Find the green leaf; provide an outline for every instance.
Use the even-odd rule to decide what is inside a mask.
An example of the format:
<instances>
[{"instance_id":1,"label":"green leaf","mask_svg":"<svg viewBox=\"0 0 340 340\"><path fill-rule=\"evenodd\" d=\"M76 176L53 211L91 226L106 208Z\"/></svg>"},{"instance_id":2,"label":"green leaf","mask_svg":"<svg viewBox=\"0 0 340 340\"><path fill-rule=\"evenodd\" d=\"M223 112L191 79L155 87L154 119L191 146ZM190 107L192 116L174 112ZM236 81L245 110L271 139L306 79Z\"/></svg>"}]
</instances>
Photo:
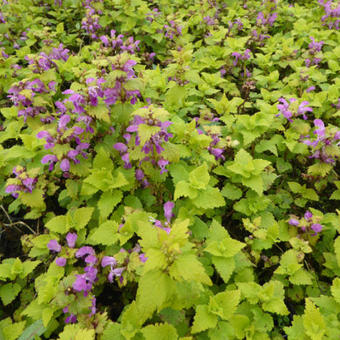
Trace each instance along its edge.
<instances>
[{"instance_id":1,"label":"green leaf","mask_svg":"<svg viewBox=\"0 0 340 340\"><path fill-rule=\"evenodd\" d=\"M102 103L104 104L99 104L96 106L94 106L90 105L88 111L87 111L89 115L98 119L98 120L102 120L109 124L111 123L110 117L109 115L109 111L106 104Z\"/></svg>"},{"instance_id":2,"label":"green leaf","mask_svg":"<svg viewBox=\"0 0 340 340\"><path fill-rule=\"evenodd\" d=\"M258 195L262 195L263 191L263 180L261 176L253 176L250 178L242 178L242 184L254 190Z\"/></svg>"},{"instance_id":3,"label":"green leaf","mask_svg":"<svg viewBox=\"0 0 340 340\"><path fill-rule=\"evenodd\" d=\"M174 279L179 281L183 280L200 282L210 286L212 283L209 277L206 273L204 268L200 261L197 259L195 255L191 254L184 255L178 256L173 264L169 269L169 273Z\"/></svg>"},{"instance_id":4,"label":"green leaf","mask_svg":"<svg viewBox=\"0 0 340 340\"><path fill-rule=\"evenodd\" d=\"M340 200L340 190L335 190L332 194L330 198L331 199L336 200Z\"/></svg>"},{"instance_id":5,"label":"green leaf","mask_svg":"<svg viewBox=\"0 0 340 340\"><path fill-rule=\"evenodd\" d=\"M145 338L145 339L152 340L171 340L178 339L177 331L176 331L175 327L167 323L162 323L164 324L157 324L149 325L143 328L141 331Z\"/></svg>"},{"instance_id":6,"label":"green leaf","mask_svg":"<svg viewBox=\"0 0 340 340\"><path fill-rule=\"evenodd\" d=\"M335 239L334 244L334 249L338 265L340 268L340 236L339 236Z\"/></svg>"},{"instance_id":7,"label":"green leaf","mask_svg":"<svg viewBox=\"0 0 340 340\"><path fill-rule=\"evenodd\" d=\"M207 305L198 305L196 308L196 313L194 319L193 325L191 331L193 334L201 332L207 330L207 329L216 327L218 319L218 317L210 312Z\"/></svg>"},{"instance_id":8,"label":"green leaf","mask_svg":"<svg viewBox=\"0 0 340 340\"><path fill-rule=\"evenodd\" d=\"M2 301L5 306L12 302L16 297L21 290L21 288L19 284L17 283L8 283L6 284L1 286L0 289L0 297Z\"/></svg>"},{"instance_id":9,"label":"green leaf","mask_svg":"<svg viewBox=\"0 0 340 340\"><path fill-rule=\"evenodd\" d=\"M189 177L189 179L191 186L197 189L205 189L207 186L209 182L210 178L208 171L208 169L206 163L202 165L190 172Z\"/></svg>"},{"instance_id":10,"label":"green leaf","mask_svg":"<svg viewBox=\"0 0 340 340\"><path fill-rule=\"evenodd\" d=\"M153 312L157 310L161 310L165 304L171 297L173 293L174 284L170 277L165 273L156 269L155 271L150 271L146 273L140 278L137 292L137 296L136 300L137 304L143 311L146 316L151 316ZM157 285L154 283L157 282Z\"/></svg>"},{"instance_id":11,"label":"green leaf","mask_svg":"<svg viewBox=\"0 0 340 340\"><path fill-rule=\"evenodd\" d=\"M222 195L227 198L231 200L237 200L242 197L242 191L236 186L230 183L227 183L223 188L221 192Z\"/></svg>"},{"instance_id":12,"label":"green leaf","mask_svg":"<svg viewBox=\"0 0 340 340\"><path fill-rule=\"evenodd\" d=\"M69 226L74 228L78 231L86 226L90 220L93 213L94 209L93 207L84 207L77 209L73 212L70 211L68 214L69 220L68 219L69 225Z\"/></svg>"},{"instance_id":13,"label":"green leaf","mask_svg":"<svg viewBox=\"0 0 340 340\"><path fill-rule=\"evenodd\" d=\"M221 256L219 257L229 258L235 256L241 249L245 247L245 244L229 237L225 238L221 241L208 241L207 243L207 247L203 250L215 256Z\"/></svg>"},{"instance_id":14,"label":"green leaf","mask_svg":"<svg viewBox=\"0 0 340 340\"><path fill-rule=\"evenodd\" d=\"M41 319L36 321L28 327L25 330L21 335L18 340L30 340L35 339L35 336L41 336L46 330Z\"/></svg>"},{"instance_id":15,"label":"green leaf","mask_svg":"<svg viewBox=\"0 0 340 340\"><path fill-rule=\"evenodd\" d=\"M340 277L339 279L338 277L334 279L331 288L331 292L333 296L337 303L340 303Z\"/></svg>"},{"instance_id":16,"label":"green leaf","mask_svg":"<svg viewBox=\"0 0 340 340\"><path fill-rule=\"evenodd\" d=\"M84 329L82 325L77 324L73 324L71 325L66 325L64 328L63 332L59 334L59 336L58 340L68 340L72 339L77 340L94 340L95 338L95 330L93 329Z\"/></svg>"},{"instance_id":17,"label":"green leaf","mask_svg":"<svg viewBox=\"0 0 340 340\"><path fill-rule=\"evenodd\" d=\"M34 208L42 209L43 210L46 208L43 196L44 196L44 194L43 190L39 189L35 189L31 192L33 193L24 193L24 192L20 194L20 198L23 203L28 206Z\"/></svg>"},{"instance_id":18,"label":"green leaf","mask_svg":"<svg viewBox=\"0 0 340 340\"><path fill-rule=\"evenodd\" d=\"M121 335L120 330L121 330L121 326L120 324L115 322L109 321L109 322L104 331L102 336L101 340L114 340L112 339L119 340L125 340L125 338Z\"/></svg>"},{"instance_id":19,"label":"green leaf","mask_svg":"<svg viewBox=\"0 0 340 340\"><path fill-rule=\"evenodd\" d=\"M305 312L303 316L303 323L306 334L311 337L312 340L318 340L323 339L324 334L325 336L326 328L325 321L318 308L317 309L311 300L307 298L306 301Z\"/></svg>"},{"instance_id":20,"label":"green leaf","mask_svg":"<svg viewBox=\"0 0 340 340\"><path fill-rule=\"evenodd\" d=\"M95 245L100 244L109 246L115 244L118 240L118 225L116 222L112 221L109 220L100 225L99 227L95 229L94 233L91 234L88 240L89 244Z\"/></svg>"},{"instance_id":21,"label":"green leaf","mask_svg":"<svg viewBox=\"0 0 340 340\"><path fill-rule=\"evenodd\" d=\"M194 205L199 208L207 209L211 209L221 207L225 205L225 201L221 193L218 188L213 188L209 186L203 191L199 192L198 196L195 198L193 200Z\"/></svg>"},{"instance_id":22,"label":"green leaf","mask_svg":"<svg viewBox=\"0 0 340 340\"><path fill-rule=\"evenodd\" d=\"M312 278L311 274L302 268L299 269L299 270L289 277L289 281L295 285L311 285L312 283Z\"/></svg>"},{"instance_id":23,"label":"green leaf","mask_svg":"<svg viewBox=\"0 0 340 340\"><path fill-rule=\"evenodd\" d=\"M240 290L229 290L224 292L217 294L210 298L209 307L209 312L219 316L224 320L229 320L235 312L240 300Z\"/></svg>"},{"instance_id":24,"label":"green leaf","mask_svg":"<svg viewBox=\"0 0 340 340\"><path fill-rule=\"evenodd\" d=\"M302 187L299 183L293 182L288 182L289 187L292 192L295 193L300 193L302 189Z\"/></svg>"},{"instance_id":25,"label":"green leaf","mask_svg":"<svg viewBox=\"0 0 340 340\"><path fill-rule=\"evenodd\" d=\"M225 283L229 283L228 282L235 268L235 263L234 258L230 257L231 258L227 258L216 256L212 256L212 262L216 269L219 274Z\"/></svg>"},{"instance_id":26,"label":"green leaf","mask_svg":"<svg viewBox=\"0 0 340 340\"><path fill-rule=\"evenodd\" d=\"M140 138L141 145L144 146L144 145L151 137L152 136L157 133L161 130L161 128L157 126L152 126L145 124L139 124L138 127L138 134Z\"/></svg>"},{"instance_id":27,"label":"green leaf","mask_svg":"<svg viewBox=\"0 0 340 340\"><path fill-rule=\"evenodd\" d=\"M176 201L179 198L183 196L185 197L189 197L192 199L196 197L198 193L198 191L190 186L190 184L184 181L179 181L176 185L174 196L174 200Z\"/></svg>"},{"instance_id":28,"label":"green leaf","mask_svg":"<svg viewBox=\"0 0 340 340\"><path fill-rule=\"evenodd\" d=\"M27 321L18 322L13 324L10 318L6 318L6 319L0 321L0 332L1 330L5 340L16 340L23 332L26 322Z\"/></svg>"},{"instance_id":29,"label":"green leaf","mask_svg":"<svg viewBox=\"0 0 340 340\"><path fill-rule=\"evenodd\" d=\"M49 229L52 232L63 234L67 233L67 232L69 229L67 225L67 220L66 216L62 215L60 216L58 216L54 217L46 223L45 227Z\"/></svg>"},{"instance_id":30,"label":"green leaf","mask_svg":"<svg viewBox=\"0 0 340 340\"><path fill-rule=\"evenodd\" d=\"M122 192L119 190L114 190L111 192L109 191L103 192L98 202L98 208L100 212L100 215L102 219L106 219L111 213L113 209L121 200L123 196Z\"/></svg>"}]
</instances>

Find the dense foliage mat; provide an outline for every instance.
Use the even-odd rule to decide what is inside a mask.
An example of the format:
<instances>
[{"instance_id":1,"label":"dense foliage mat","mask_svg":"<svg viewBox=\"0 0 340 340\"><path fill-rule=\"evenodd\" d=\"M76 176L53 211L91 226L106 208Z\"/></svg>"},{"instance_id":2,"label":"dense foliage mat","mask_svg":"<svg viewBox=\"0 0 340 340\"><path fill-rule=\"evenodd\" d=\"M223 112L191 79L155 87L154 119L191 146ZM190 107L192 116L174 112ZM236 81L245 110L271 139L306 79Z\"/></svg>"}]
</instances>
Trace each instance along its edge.
<instances>
[{"instance_id":1,"label":"dense foliage mat","mask_svg":"<svg viewBox=\"0 0 340 340\"><path fill-rule=\"evenodd\" d=\"M339 208L340 192L339 162L340 152L340 63L339 2L335 0L201 0L46 0L1 0L0 14L0 340L46 339L75 340L255 339L280 339L303 340L340 339L340 212Z\"/></svg>"}]
</instances>

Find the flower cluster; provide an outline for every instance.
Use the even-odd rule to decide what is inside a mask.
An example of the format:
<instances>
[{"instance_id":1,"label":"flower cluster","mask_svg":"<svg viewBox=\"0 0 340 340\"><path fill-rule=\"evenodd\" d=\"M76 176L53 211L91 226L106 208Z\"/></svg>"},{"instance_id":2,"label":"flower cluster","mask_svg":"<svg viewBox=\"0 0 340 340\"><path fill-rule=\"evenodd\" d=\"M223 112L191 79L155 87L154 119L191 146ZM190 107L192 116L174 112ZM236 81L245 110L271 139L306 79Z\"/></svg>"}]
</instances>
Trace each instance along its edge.
<instances>
[{"instance_id":1,"label":"flower cluster","mask_svg":"<svg viewBox=\"0 0 340 340\"><path fill-rule=\"evenodd\" d=\"M13 179L9 179L9 183L6 187L5 192L9 194L10 193L14 198L18 198L20 192L32 193L36 183L37 183L38 179L37 177L30 177L30 176L26 171L24 167L20 166L16 166L13 170L13 174L15 174L17 178Z\"/></svg>"},{"instance_id":2,"label":"flower cluster","mask_svg":"<svg viewBox=\"0 0 340 340\"><path fill-rule=\"evenodd\" d=\"M44 53L46 52L41 52L36 58L28 56L25 56L25 60L27 60L30 66L31 65L32 65L34 74L35 73L41 73L44 71L51 69L52 67L56 67L56 63L52 60L60 60L67 61L69 57L69 50L65 48L64 47L62 43L60 43L59 47L55 48L53 48L51 52L48 54Z\"/></svg>"},{"instance_id":3,"label":"flower cluster","mask_svg":"<svg viewBox=\"0 0 340 340\"><path fill-rule=\"evenodd\" d=\"M119 151L125 168L131 168L130 158L128 150L130 146L140 147L142 152L147 156L140 161L139 166L144 161L151 161L152 165L156 165L161 169L160 173L162 174L168 171L165 167L170 163L160 155L164 149L161 144L168 141L173 135L166 130L172 123L168 121L162 122L153 115L152 107L150 105L148 112L144 118L136 114L133 120L126 130L126 132L123 136L125 140L125 143L115 143L114 148ZM139 130L142 125L145 125L149 127L156 127L155 131L141 146L141 137L139 134ZM145 186L149 183L145 181L143 172L140 168L136 173L136 179L143 182ZM132 138L132 133L136 133L135 138Z\"/></svg>"},{"instance_id":4,"label":"flower cluster","mask_svg":"<svg viewBox=\"0 0 340 340\"><path fill-rule=\"evenodd\" d=\"M22 81L17 84L12 86L8 91L9 94L8 97L12 102L15 106L19 107L18 116L23 116L26 123L28 117L34 117L42 113L46 113L46 107L39 105L34 105L34 97L38 94L48 93L49 92L44 83L40 79L36 79L32 81ZM50 89L54 87L55 83L50 81L49 85Z\"/></svg>"},{"instance_id":5,"label":"flower cluster","mask_svg":"<svg viewBox=\"0 0 340 340\"><path fill-rule=\"evenodd\" d=\"M309 59L308 57L305 61L306 66L309 67L315 65L317 66L321 61L322 60L320 57L316 57L316 54L320 52L324 43L323 41L318 42L317 43L313 37L310 37L310 38L312 42L308 45L309 49Z\"/></svg>"},{"instance_id":6,"label":"flower cluster","mask_svg":"<svg viewBox=\"0 0 340 340\"><path fill-rule=\"evenodd\" d=\"M288 103L287 100L283 98L279 98L279 100L277 100L281 103L277 105L278 110L279 108L280 113L276 115L276 117L280 116L281 113L289 122L293 122L292 117L297 117L301 115L302 115L303 119L306 120L308 119L306 112L311 112L313 111L311 107L308 107L309 103L308 101L303 101L299 104L296 98L290 98Z\"/></svg>"},{"instance_id":7,"label":"flower cluster","mask_svg":"<svg viewBox=\"0 0 340 340\"><path fill-rule=\"evenodd\" d=\"M101 11L97 11L92 7L89 5L85 5L86 11L86 16L83 18L82 23L82 27L92 39L98 39L98 37L96 33L101 27L99 23L99 15L102 14Z\"/></svg>"},{"instance_id":8,"label":"flower cluster","mask_svg":"<svg viewBox=\"0 0 340 340\"><path fill-rule=\"evenodd\" d=\"M98 270L96 267L97 259L95 252L93 248L88 246L80 247L75 254L76 258L83 259L87 266L84 269L84 274L76 274L76 279L73 284L72 287L74 293L83 292L84 297L88 296L93 287L94 283L98 280L97 276ZM48 249L53 253L57 253L58 254L62 252L62 248L58 241L52 238L47 245ZM68 233L66 236L67 247L73 249L75 246L77 238L78 237L76 233ZM65 306L63 309L64 314L70 313L71 314L65 318L65 323L73 323L77 322L77 316L69 311L69 306ZM56 265L62 267L66 266L67 260L64 256L60 256L55 259ZM92 296L91 300L92 306L91 304L89 316L95 315L96 311L96 298Z\"/></svg>"},{"instance_id":9,"label":"flower cluster","mask_svg":"<svg viewBox=\"0 0 340 340\"><path fill-rule=\"evenodd\" d=\"M147 260L144 253L141 253L141 248L138 243L133 248L128 251L122 248L116 256L119 260L112 256L105 256L102 258L101 265L103 268L108 267L110 268L109 273L107 277L110 283L113 283L113 280L115 277L119 279L120 284L123 284L124 278L123 274L127 269L128 264L130 260L130 254L137 254L139 259L144 264Z\"/></svg>"},{"instance_id":10,"label":"flower cluster","mask_svg":"<svg viewBox=\"0 0 340 340\"><path fill-rule=\"evenodd\" d=\"M171 232L170 223L171 225L171 220L174 216L173 212L172 212L175 205L173 202L169 201L163 205L164 215L166 221L162 223L160 220L155 219L152 217L149 219L155 226L163 230L168 234Z\"/></svg>"},{"instance_id":11,"label":"flower cluster","mask_svg":"<svg viewBox=\"0 0 340 340\"><path fill-rule=\"evenodd\" d=\"M150 22L150 23L154 21L156 17L160 16L161 14L158 8L156 7L155 9L154 7L152 11L147 13L146 16L146 20Z\"/></svg>"},{"instance_id":12,"label":"flower cluster","mask_svg":"<svg viewBox=\"0 0 340 340\"><path fill-rule=\"evenodd\" d=\"M314 140L309 138L309 136L305 136L303 142L305 144L312 147L313 153L309 158L315 158L320 160L325 163L335 163L336 159L338 159L340 155L339 151L340 139L340 130L336 131L335 130L331 131L325 127L324 122L320 119L315 119L314 122L315 127L314 134L318 137Z\"/></svg>"},{"instance_id":13,"label":"flower cluster","mask_svg":"<svg viewBox=\"0 0 340 340\"><path fill-rule=\"evenodd\" d=\"M323 15L321 21L322 19L323 25L324 25L328 26L329 30L333 28L337 30L339 29L340 19L340 4L338 1L326 0L318 0L319 5L324 8L325 15Z\"/></svg>"},{"instance_id":14,"label":"flower cluster","mask_svg":"<svg viewBox=\"0 0 340 340\"><path fill-rule=\"evenodd\" d=\"M111 30L110 34L110 38L105 35L101 36L100 39L105 47L110 47L117 52L123 52L125 51L131 54L135 54L135 51L139 51L139 47L138 46L140 42L139 40L134 41L134 37L129 37L124 41L123 42L124 35L120 33L117 37L116 35L116 31L115 30Z\"/></svg>"},{"instance_id":15,"label":"flower cluster","mask_svg":"<svg viewBox=\"0 0 340 340\"><path fill-rule=\"evenodd\" d=\"M179 25L172 20L170 20L168 26L167 24L162 27L165 29L165 37L171 40L175 39L174 38L182 35L182 26Z\"/></svg>"},{"instance_id":16,"label":"flower cluster","mask_svg":"<svg viewBox=\"0 0 340 340\"><path fill-rule=\"evenodd\" d=\"M299 227L303 232L313 231L312 237L313 236L315 236L322 231L323 226L317 222L319 222L319 217L315 216L309 211L307 210L304 215L304 217L299 219L297 216L292 216L288 223L293 226Z\"/></svg>"},{"instance_id":17,"label":"flower cluster","mask_svg":"<svg viewBox=\"0 0 340 340\"><path fill-rule=\"evenodd\" d=\"M49 171L52 171L56 162L60 161L60 168L64 173L64 177L68 177L68 172L70 168L70 160L75 164L81 163L76 157L81 154L85 158L87 158L87 154L84 150L88 149L89 143L82 142L80 135L84 133L84 129L77 125L70 127L66 126L71 122L71 118L68 114L64 114L59 117L58 123L58 127L56 130L56 135L52 136L50 132L46 130L41 131L37 134L37 138L41 139L44 138L46 142L45 146L44 144L45 149L52 149L56 148L55 153L58 154L58 158L55 154L48 154L43 157L41 161L42 164L49 164ZM58 145L64 145L68 145L68 149L67 153L61 155L58 151ZM75 147L76 148L72 148L69 144L74 141Z\"/></svg>"},{"instance_id":18,"label":"flower cluster","mask_svg":"<svg viewBox=\"0 0 340 340\"><path fill-rule=\"evenodd\" d=\"M245 61L250 59L250 49L246 49L243 54L237 52L233 52L232 55L235 58L233 62L233 66L237 66L239 61Z\"/></svg>"}]
</instances>

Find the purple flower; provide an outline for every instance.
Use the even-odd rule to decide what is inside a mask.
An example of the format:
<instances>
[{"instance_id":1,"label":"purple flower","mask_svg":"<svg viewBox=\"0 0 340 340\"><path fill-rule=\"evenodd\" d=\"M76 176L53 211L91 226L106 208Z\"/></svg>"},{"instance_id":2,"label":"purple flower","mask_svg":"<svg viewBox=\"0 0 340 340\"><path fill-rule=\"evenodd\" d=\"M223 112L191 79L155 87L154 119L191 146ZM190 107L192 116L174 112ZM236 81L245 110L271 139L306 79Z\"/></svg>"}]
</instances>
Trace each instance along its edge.
<instances>
[{"instance_id":1,"label":"purple flower","mask_svg":"<svg viewBox=\"0 0 340 340\"><path fill-rule=\"evenodd\" d=\"M69 233L66 235L66 239L68 246L68 247L73 248L75 247L76 239L77 241L77 234L75 233Z\"/></svg>"},{"instance_id":2,"label":"purple flower","mask_svg":"<svg viewBox=\"0 0 340 340\"><path fill-rule=\"evenodd\" d=\"M127 152L127 148L128 149L126 145L122 143L116 143L114 146L115 149L121 153L123 153Z\"/></svg>"},{"instance_id":3,"label":"purple flower","mask_svg":"<svg viewBox=\"0 0 340 340\"><path fill-rule=\"evenodd\" d=\"M325 127L323 121L320 119L315 119L314 121L314 125L320 129L315 130L314 133L318 135L320 137L324 137L325 133Z\"/></svg>"},{"instance_id":4,"label":"purple flower","mask_svg":"<svg viewBox=\"0 0 340 340\"><path fill-rule=\"evenodd\" d=\"M95 255L88 255L87 257L86 255L85 262L92 265L94 265L97 261L97 259Z\"/></svg>"},{"instance_id":5,"label":"purple flower","mask_svg":"<svg viewBox=\"0 0 340 340\"><path fill-rule=\"evenodd\" d=\"M139 258L141 262L145 263L146 262L148 258L146 257L144 253L143 253L139 255Z\"/></svg>"},{"instance_id":6,"label":"purple flower","mask_svg":"<svg viewBox=\"0 0 340 340\"><path fill-rule=\"evenodd\" d=\"M50 164L49 167L49 171L52 171L54 167L54 162L55 164L58 160L56 156L54 155L48 154L50 155L46 155L42 158L41 163L44 164Z\"/></svg>"},{"instance_id":7,"label":"purple flower","mask_svg":"<svg viewBox=\"0 0 340 340\"><path fill-rule=\"evenodd\" d=\"M300 225L299 224L299 221L297 219L291 218L293 219L290 219L288 223L291 225L296 226Z\"/></svg>"},{"instance_id":8,"label":"purple flower","mask_svg":"<svg viewBox=\"0 0 340 340\"><path fill-rule=\"evenodd\" d=\"M173 202L169 201L165 203L163 207L164 209L164 215L168 222L169 224L171 220L171 218L175 215L172 212L173 209L175 205Z\"/></svg>"},{"instance_id":9,"label":"purple flower","mask_svg":"<svg viewBox=\"0 0 340 340\"><path fill-rule=\"evenodd\" d=\"M160 174L162 174L168 171L169 170L165 169L165 166L169 164L169 161L162 159L157 162L157 163L160 168L161 169Z\"/></svg>"},{"instance_id":10,"label":"purple flower","mask_svg":"<svg viewBox=\"0 0 340 340\"><path fill-rule=\"evenodd\" d=\"M106 266L110 265L111 267L116 265L117 263L116 259L113 257L108 256L104 256L102 259L101 264L102 267L106 267Z\"/></svg>"},{"instance_id":11,"label":"purple flower","mask_svg":"<svg viewBox=\"0 0 340 340\"><path fill-rule=\"evenodd\" d=\"M95 255L95 252L93 248L89 246L84 246L80 248L79 248L75 255L78 258L82 257L86 255Z\"/></svg>"},{"instance_id":12,"label":"purple flower","mask_svg":"<svg viewBox=\"0 0 340 340\"><path fill-rule=\"evenodd\" d=\"M52 240L51 239L47 245L48 249L51 251L53 251L59 253L61 250L61 246L58 242L57 240L53 239Z\"/></svg>"},{"instance_id":13,"label":"purple flower","mask_svg":"<svg viewBox=\"0 0 340 340\"><path fill-rule=\"evenodd\" d=\"M68 324L72 324L77 322L77 316L75 314L71 313L65 320L65 323Z\"/></svg>"},{"instance_id":14,"label":"purple flower","mask_svg":"<svg viewBox=\"0 0 340 340\"><path fill-rule=\"evenodd\" d=\"M70 163L68 159L64 158L61 162L60 165L60 169L64 172L69 171L70 165Z\"/></svg>"},{"instance_id":15,"label":"purple flower","mask_svg":"<svg viewBox=\"0 0 340 340\"><path fill-rule=\"evenodd\" d=\"M65 266L67 261L66 259L62 257L57 257L55 261L58 266L63 267Z\"/></svg>"},{"instance_id":16,"label":"purple flower","mask_svg":"<svg viewBox=\"0 0 340 340\"><path fill-rule=\"evenodd\" d=\"M313 215L310 211L306 211L304 215L304 217L306 221L310 220L313 216Z\"/></svg>"},{"instance_id":17,"label":"purple flower","mask_svg":"<svg viewBox=\"0 0 340 340\"><path fill-rule=\"evenodd\" d=\"M86 275L84 274L80 275L76 275L76 279L72 286L74 290L79 292L84 291L86 292L91 290L92 288L92 284L86 279Z\"/></svg>"},{"instance_id":18,"label":"purple flower","mask_svg":"<svg viewBox=\"0 0 340 340\"><path fill-rule=\"evenodd\" d=\"M314 91L316 89L315 86L312 86L306 89L307 94L308 93Z\"/></svg>"},{"instance_id":19,"label":"purple flower","mask_svg":"<svg viewBox=\"0 0 340 340\"><path fill-rule=\"evenodd\" d=\"M320 232L321 232L322 228L322 225L317 223L313 224L312 223L311 229L315 232L314 236L315 235Z\"/></svg>"},{"instance_id":20,"label":"purple flower","mask_svg":"<svg viewBox=\"0 0 340 340\"><path fill-rule=\"evenodd\" d=\"M136 169L135 176L138 181L141 181L144 177L144 172L140 169Z\"/></svg>"}]
</instances>

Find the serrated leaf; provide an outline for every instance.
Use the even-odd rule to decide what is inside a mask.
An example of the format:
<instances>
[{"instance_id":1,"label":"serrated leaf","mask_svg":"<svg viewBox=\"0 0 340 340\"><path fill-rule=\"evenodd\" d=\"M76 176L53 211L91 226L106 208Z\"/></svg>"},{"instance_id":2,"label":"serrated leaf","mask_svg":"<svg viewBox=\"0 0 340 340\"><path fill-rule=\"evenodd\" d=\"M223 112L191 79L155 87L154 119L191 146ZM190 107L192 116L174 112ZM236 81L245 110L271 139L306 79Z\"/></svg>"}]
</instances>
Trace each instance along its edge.
<instances>
[{"instance_id":1,"label":"serrated leaf","mask_svg":"<svg viewBox=\"0 0 340 340\"><path fill-rule=\"evenodd\" d=\"M140 331L144 335L145 339L152 340L173 340L178 338L177 332L174 326L171 325L167 323L162 323L164 324L159 324L149 325L145 327Z\"/></svg>"},{"instance_id":2,"label":"serrated leaf","mask_svg":"<svg viewBox=\"0 0 340 340\"><path fill-rule=\"evenodd\" d=\"M206 209L211 209L221 207L225 205L225 201L221 193L218 188L214 188L209 186L204 190L199 192L199 193L196 198L193 199L193 203L196 207Z\"/></svg>"},{"instance_id":3,"label":"serrated leaf","mask_svg":"<svg viewBox=\"0 0 340 340\"><path fill-rule=\"evenodd\" d=\"M24 192L20 194L20 198L23 203L28 206L33 208L44 209L45 209L46 206L44 200L44 194L43 190L39 189L35 189L31 192L33 193L24 193Z\"/></svg>"},{"instance_id":4,"label":"serrated leaf","mask_svg":"<svg viewBox=\"0 0 340 340\"><path fill-rule=\"evenodd\" d=\"M339 279L338 277L334 279L331 288L331 292L333 296L337 303L340 303L340 277Z\"/></svg>"},{"instance_id":5,"label":"serrated leaf","mask_svg":"<svg viewBox=\"0 0 340 340\"><path fill-rule=\"evenodd\" d=\"M23 333L26 322L27 321L18 322L13 324L10 318L6 318L6 319L0 321L0 330L1 330L5 340L15 340Z\"/></svg>"},{"instance_id":6,"label":"serrated leaf","mask_svg":"<svg viewBox=\"0 0 340 340\"><path fill-rule=\"evenodd\" d=\"M88 111L87 111L89 115L98 119L98 120L102 120L109 124L111 123L110 117L109 115L109 111L106 104L99 104L96 106L89 106Z\"/></svg>"},{"instance_id":7,"label":"serrated leaf","mask_svg":"<svg viewBox=\"0 0 340 340\"><path fill-rule=\"evenodd\" d=\"M217 294L210 298L209 305L209 312L219 316L224 320L229 320L235 312L240 300L240 290L229 290L224 292Z\"/></svg>"},{"instance_id":8,"label":"serrated leaf","mask_svg":"<svg viewBox=\"0 0 340 340\"><path fill-rule=\"evenodd\" d=\"M216 269L219 274L225 283L229 283L228 282L235 268L235 263L234 258L227 258L215 256L212 256L212 262Z\"/></svg>"},{"instance_id":9,"label":"serrated leaf","mask_svg":"<svg viewBox=\"0 0 340 340\"><path fill-rule=\"evenodd\" d=\"M258 195L262 195L263 191L263 180L261 176L253 176L249 178L242 178L242 184L250 188L255 191Z\"/></svg>"},{"instance_id":10,"label":"serrated leaf","mask_svg":"<svg viewBox=\"0 0 340 340\"><path fill-rule=\"evenodd\" d=\"M66 216L62 215L60 216L58 216L54 217L46 223L45 227L49 229L52 232L63 234L67 233L67 232L69 229L67 225L67 221Z\"/></svg>"},{"instance_id":11,"label":"serrated leaf","mask_svg":"<svg viewBox=\"0 0 340 340\"><path fill-rule=\"evenodd\" d=\"M223 188L221 192L222 195L227 198L233 200L237 200L242 197L242 191L236 186L232 184L228 183L223 187Z\"/></svg>"},{"instance_id":12,"label":"serrated leaf","mask_svg":"<svg viewBox=\"0 0 340 340\"><path fill-rule=\"evenodd\" d=\"M210 178L208 171L208 169L206 163L203 164L192 171L191 171L189 175L189 179L191 186L197 189L205 189L207 186L209 182Z\"/></svg>"},{"instance_id":13,"label":"serrated leaf","mask_svg":"<svg viewBox=\"0 0 340 340\"><path fill-rule=\"evenodd\" d=\"M173 293L174 284L170 277L166 273L156 270L154 271L150 271L146 273L140 278L137 293L137 297L136 299L137 305L141 307L143 311L147 316L151 316L154 311L162 309L168 299L170 299ZM157 285L154 283L157 282Z\"/></svg>"},{"instance_id":14,"label":"serrated leaf","mask_svg":"<svg viewBox=\"0 0 340 340\"><path fill-rule=\"evenodd\" d=\"M176 185L174 196L174 198L175 202L178 198L183 197L187 197L194 198L197 196L198 192L198 191L190 186L190 184L184 181L179 181Z\"/></svg>"},{"instance_id":15,"label":"serrated leaf","mask_svg":"<svg viewBox=\"0 0 340 340\"><path fill-rule=\"evenodd\" d=\"M326 331L326 327L325 322L318 308L317 309L311 300L307 298L306 301L305 312L303 316L303 323L306 334L311 337L312 340L318 340L322 339Z\"/></svg>"},{"instance_id":16,"label":"serrated leaf","mask_svg":"<svg viewBox=\"0 0 340 340\"><path fill-rule=\"evenodd\" d=\"M297 285L311 285L312 283L312 279L311 274L302 268L299 269L299 270L289 277L289 281L294 284Z\"/></svg>"},{"instance_id":17,"label":"serrated leaf","mask_svg":"<svg viewBox=\"0 0 340 340\"><path fill-rule=\"evenodd\" d=\"M200 261L197 259L195 255L191 254L182 255L177 257L177 258L173 264L169 269L169 273L175 280L182 281L182 280L189 281L194 281L198 282L203 283L210 286L212 283L209 277L206 273L204 268Z\"/></svg>"},{"instance_id":18,"label":"serrated leaf","mask_svg":"<svg viewBox=\"0 0 340 340\"><path fill-rule=\"evenodd\" d=\"M245 244L229 237L227 237L220 241L208 241L207 246L204 250L205 251L215 256L221 256L219 257L229 258L235 256L241 249L245 247Z\"/></svg>"},{"instance_id":19,"label":"serrated leaf","mask_svg":"<svg viewBox=\"0 0 340 340\"><path fill-rule=\"evenodd\" d=\"M69 225L69 226L74 228L78 231L86 226L90 220L93 213L94 209L93 207L84 207L76 209L74 212L68 212L68 217L70 217L70 219L68 219Z\"/></svg>"},{"instance_id":20,"label":"serrated leaf","mask_svg":"<svg viewBox=\"0 0 340 340\"><path fill-rule=\"evenodd\" d=\"M95 245L100 244L109 246L115 244L118 240L118 225L116 222L112 221L109 220L100 225L99 227L95 229L94 233L92 233L88 240L89 244Z\"/></svg>"},{"instance_id":21,"label":"serrated leaf","mask_svg":"<svg viewBox=\"0 0 340 340\"><path fill-rule=\"evenodd\" d=\"M161 128L157 126L152 126L145 124L139 124L138 127L138 135L140 138L141 145L144 146L144 145L151 137L152 136L157 133L161 130Z\"/></svg>"},{"instance_id":22,"label":"serrated leaf","mask_svg":"<svg viewBox=\"0 0 340 340\"><path fill-rule=\"evenodd\" d=\"M214 328L217 324L218 318L217 316L209 312L208 307L207 305L200 305L196 307L196 313L194 319L193 325L191 331L193 334L201 332L206 330L210 328Z\"/></svg>"},{"instance_id":23,"label":"serrated leaf","mask_svg":"<svg viewBox=\"0 0 340 340\"><path fill-rule=\"evenodd\" d=\"M17 283L8 283L6 284L1 286L0 289L0 297L2 301L3 305L7 305L13 301L21 290L21 288L19 284Z\"/></svg>"},{"instance_id":24,"label":"serrated leaf","mask_svg":"<svg viewBox=\"0 0 340 340\"><path fill-rule=\"evenodd\" d=\"M103 192L98 202L98 208L100 212L100 215L102 219L106 219L111 213L113 209L121 200L123 196L122 192L119 190L114 190L111 192L109 191Z\"/></svg>"},{"instance_id":25,"label":"serrated leaf","mask_svg":"<svg viewBox=\"0 0 340 340\"><path fill-rule=\"evenodd\" d=\"M121 335L120 330L121 330L121 326L120 324L115 322L109 321L109 322L104 331L102 336L101 340L114 340L112 339L119 340L125 340L125 338Z\"/></svg>"}]
</instances>

